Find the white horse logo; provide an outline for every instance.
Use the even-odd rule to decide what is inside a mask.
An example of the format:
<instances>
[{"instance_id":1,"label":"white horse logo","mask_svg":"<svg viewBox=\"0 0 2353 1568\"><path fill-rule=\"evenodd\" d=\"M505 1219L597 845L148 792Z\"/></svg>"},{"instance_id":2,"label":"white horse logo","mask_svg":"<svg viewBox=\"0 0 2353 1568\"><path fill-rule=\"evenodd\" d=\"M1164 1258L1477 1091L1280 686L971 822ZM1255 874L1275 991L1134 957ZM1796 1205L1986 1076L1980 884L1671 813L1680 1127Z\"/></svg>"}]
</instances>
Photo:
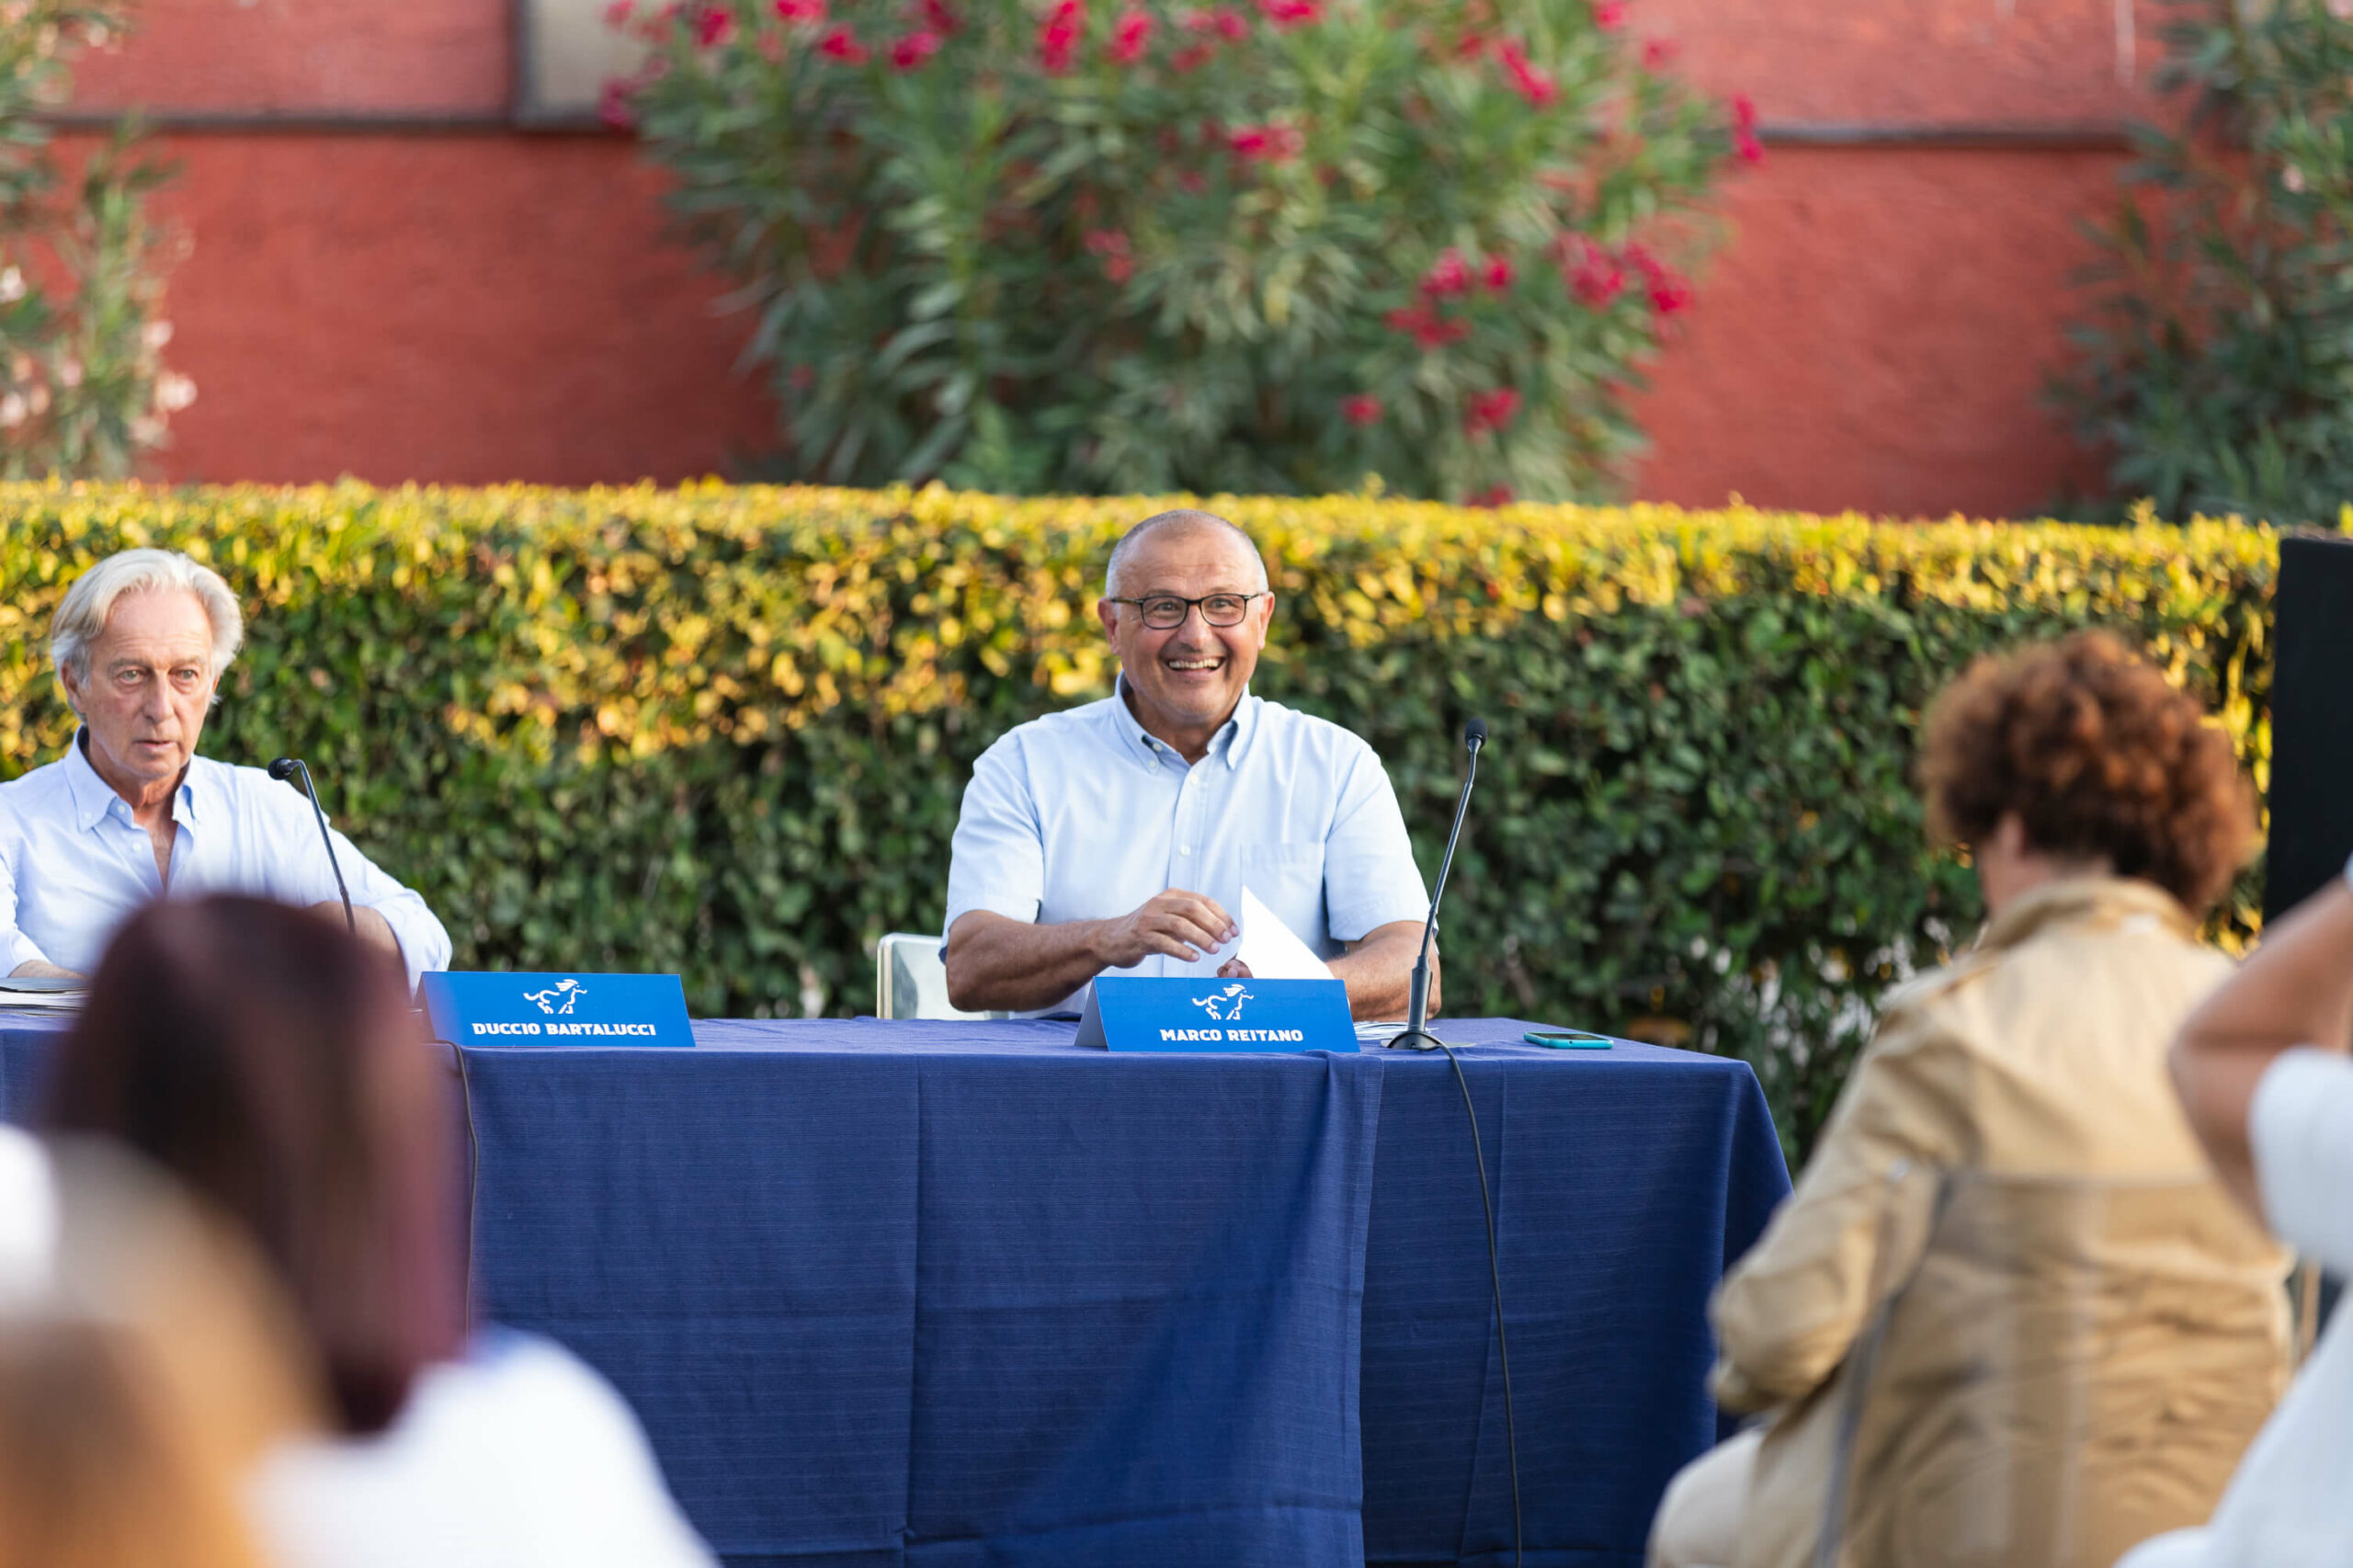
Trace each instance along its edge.
<instances>
[{"instance_id":1,"label":"white horse logo","mask_svg":"<svg viewBox=\"0 0 2353 1568\"><path fill-rule=\"evenodd\" d=\"M525 999L535 1003L543 1014L559 1016L571 1014L576 1003L586 993L576 979L565 978L549 989L524 994Z\"/></svg>"},{"instance_id":2,"label":"white horse logo","mask_svg":"<svg viewBox=\"0 0 2353 1568\"><path fill-rule=\"evenodd\" d=\"M1203 1007L1211 1021L1231 1022L1238 1019L1245 1003L1250 1000L1251 994L1241 983L1227 985L1221 994L1193 998L1194 1005Z\"/></svg>"}]
</instances>

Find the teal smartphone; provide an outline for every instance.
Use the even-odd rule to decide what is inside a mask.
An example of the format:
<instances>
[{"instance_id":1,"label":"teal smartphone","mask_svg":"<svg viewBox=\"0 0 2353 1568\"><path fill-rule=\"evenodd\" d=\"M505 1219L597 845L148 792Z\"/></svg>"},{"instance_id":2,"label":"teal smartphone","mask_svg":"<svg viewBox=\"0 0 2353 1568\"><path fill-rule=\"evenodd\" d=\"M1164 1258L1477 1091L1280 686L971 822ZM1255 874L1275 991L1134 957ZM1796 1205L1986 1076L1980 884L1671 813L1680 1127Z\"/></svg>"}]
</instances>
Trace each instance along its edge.
<instances>
[{"instance_id":1,"label":"teal smartphone","mask_svg":"<svg viewBox=\"0 0 2353 1568\"><path fill-rule=\"evenodd\" d=\"M1559 1049L1580 1049L1601 1050L1609 1049L1613 1042L1609 1038L1584 1031L1569 1030L1535 1030L1527 1032L1522 1038L1529 1043Z\"/></svg>"}]
</instances>

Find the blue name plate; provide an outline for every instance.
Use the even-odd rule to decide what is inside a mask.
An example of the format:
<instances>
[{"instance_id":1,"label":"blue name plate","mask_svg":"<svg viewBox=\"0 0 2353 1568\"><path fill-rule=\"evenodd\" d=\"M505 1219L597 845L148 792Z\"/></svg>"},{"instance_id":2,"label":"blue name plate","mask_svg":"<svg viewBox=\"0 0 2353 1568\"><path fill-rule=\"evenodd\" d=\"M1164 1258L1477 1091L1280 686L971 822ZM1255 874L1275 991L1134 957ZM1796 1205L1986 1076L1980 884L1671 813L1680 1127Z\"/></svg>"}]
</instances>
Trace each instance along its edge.
<instances>
[{"instance_id":1,"label":"blue name plate","mask_svg":"<svg viewBox=\"0 0 2353 1568\"><path fill-rule=\"evenodd\" d=\"M1354 1052L1358 1051L1344 983L1338 980L1232 980L1105 975L1092 984L1075 1043L1116 1051L1177 1052L1301 1052L1315 1051Z\"/></svg>"},{"instance_id":2,"label":"blue name plate","mask_svg":"<svg viewBox=\"0 0 2353 1568\"><path fill-rule=\"evenodd\" d=\"M691 1048L694 1042L677 975L439 971L423 974L419 989L437 1038L462 1047L622 1047Z\"/></svg>"}]
</instances>

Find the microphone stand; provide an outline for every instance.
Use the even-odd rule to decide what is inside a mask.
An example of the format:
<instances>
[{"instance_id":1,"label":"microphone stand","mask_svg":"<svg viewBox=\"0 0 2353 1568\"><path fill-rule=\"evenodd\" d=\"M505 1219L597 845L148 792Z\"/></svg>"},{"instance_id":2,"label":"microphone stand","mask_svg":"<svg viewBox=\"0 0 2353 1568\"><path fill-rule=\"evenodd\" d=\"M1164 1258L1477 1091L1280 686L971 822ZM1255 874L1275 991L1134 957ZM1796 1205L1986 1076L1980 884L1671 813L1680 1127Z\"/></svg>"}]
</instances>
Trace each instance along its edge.
<instances>
[{"instance_id":1,"label":"microphone stand","mask_svg":"<svg viewBox=\"0 0 2353 1568\"><path fill-rule=\"evenodd\" d=\"M356 917L325 818L305 762L299 757L282 756L269 764L267 771L274 779L289 781L299 776L302 791L313 804L315 817L347 916L347 928L356 936Z\"/></svg>"},{"instance_id":2,"label":"microphone stand","mask_svg":"<svg viewBox=\"0 0 2353 1568\"><path fill-rule=\"evenodd\" d=\"M1484 722L1473 719L1465 726L1465 742L1469 754L1469 764L1434 891L1417 960L1410 977L1409 1013L1406 1029L1386 1042L1386 1048L1425 1051L1441 1047L1443 1043L1427 1030L1429 976L1429 953L1438 922L1438 914L1475 780L1478 754L1487 736Z\"/></svg>"},{"instance_id":3,"label":"microphone stand","mask_svg":"<svg viewBox=\"0 0 2353 1568\"><path fill-rule=\"evenodd\" d=\"M1513 1509L1515 1565L1524 1561L1524 1538L1517 1449L1517 1433L1495 1213L1473 1100L1461 1063L1453 1050L1427 1030L1428 960L1438 914L1475 781L1477 758L1488 733L1483 720L1472 719L1464 727L1464 742L1469 753L1469 763L1432 898L1419 954L1411 976L1408 1027L1386 1043L1388 1048L1445 1052L1461 1091L1470 1126L1485 1223L1496 1346L1502 1379Z\"/></svg>"}]
</instances>

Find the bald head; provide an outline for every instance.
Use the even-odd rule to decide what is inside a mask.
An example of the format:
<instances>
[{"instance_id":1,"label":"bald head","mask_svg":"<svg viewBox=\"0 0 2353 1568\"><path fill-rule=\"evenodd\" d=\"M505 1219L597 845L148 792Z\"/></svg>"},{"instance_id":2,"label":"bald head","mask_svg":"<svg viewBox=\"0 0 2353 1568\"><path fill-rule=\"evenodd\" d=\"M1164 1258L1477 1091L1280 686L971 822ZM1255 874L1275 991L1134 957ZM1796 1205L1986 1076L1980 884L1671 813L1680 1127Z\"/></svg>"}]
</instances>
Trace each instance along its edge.
<instances>
[{"instance_id":1,"label":"bald head","mask_svg":"<svg viewBox=\"0 0 2353 1568\"><path fill-rule=\"evenodd\" d=\"M1182 533L1209 532L1231 539L1248 557L1257 591L1265 591L1269 584L1262 558L1250 536L1226 519L1202 510L1181 507L1154 515L1132 526L1115 544L1107 568L1105 596L1114 597L1122 596L1123 568L1131 563L1147 540Z\"/></svg>"}]
</instances>

